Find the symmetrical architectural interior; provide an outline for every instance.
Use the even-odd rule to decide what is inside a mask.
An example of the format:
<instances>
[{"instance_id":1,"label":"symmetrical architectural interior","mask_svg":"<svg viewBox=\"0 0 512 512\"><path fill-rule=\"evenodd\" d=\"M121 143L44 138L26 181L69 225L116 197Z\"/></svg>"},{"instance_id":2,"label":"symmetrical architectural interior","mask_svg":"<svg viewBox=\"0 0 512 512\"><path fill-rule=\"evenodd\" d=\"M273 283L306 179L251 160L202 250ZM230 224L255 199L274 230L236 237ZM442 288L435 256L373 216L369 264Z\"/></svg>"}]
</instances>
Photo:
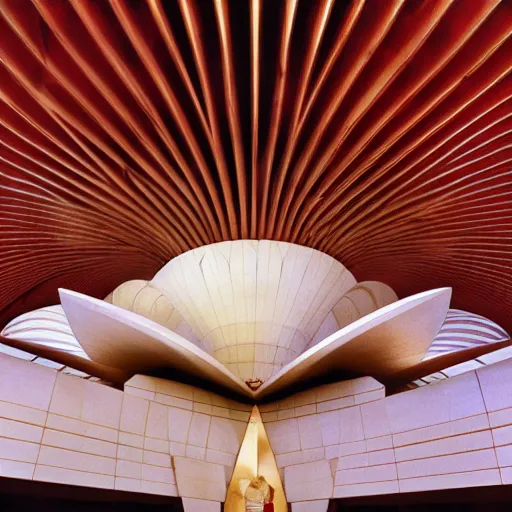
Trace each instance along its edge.
<instances>
[{"instance_id":1,"label":"symmetrical architectural interior","mask_svg":"<svg viewBox=\"0 0 512 512\"><path fill-rule=\"evenodd\" d=\"M144 495L173 496L185 512L242 511L323 512L350 497L396 495L445 489L512 484L512 258L512 187L510 134L512 129L512 4L507 0L275 0L0 0L0 477Z\"/></svg>"}]
</instances>

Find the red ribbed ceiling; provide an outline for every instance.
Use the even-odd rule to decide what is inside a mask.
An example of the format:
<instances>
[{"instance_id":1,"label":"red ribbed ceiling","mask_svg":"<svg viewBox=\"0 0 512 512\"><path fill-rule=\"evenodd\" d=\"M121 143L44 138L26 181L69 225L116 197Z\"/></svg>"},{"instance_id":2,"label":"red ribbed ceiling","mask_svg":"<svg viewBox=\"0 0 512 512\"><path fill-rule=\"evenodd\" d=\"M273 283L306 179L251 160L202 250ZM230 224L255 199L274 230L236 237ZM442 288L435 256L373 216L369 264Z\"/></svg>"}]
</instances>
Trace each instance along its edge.
<instances>
[{"instance_id":1,"label":"red ribbed ceiling","mask_svg":"<svg viewBox=\"0 0 512 512\"><path fill-rule=\"evenodd\" d=\"M452 306L487 316L512 331L512 74L512 3L508 0L314 0L161 1L157 0L0 0L0 276L0 323L24 311L56 302L58 285L102 297L124 280L150 277L168 260L185 250L216 241L241 238L272 238L315 247L341 260L359 280L382 280L403 296L437 286L454 286Z\"/></svg>"}]
</instances>

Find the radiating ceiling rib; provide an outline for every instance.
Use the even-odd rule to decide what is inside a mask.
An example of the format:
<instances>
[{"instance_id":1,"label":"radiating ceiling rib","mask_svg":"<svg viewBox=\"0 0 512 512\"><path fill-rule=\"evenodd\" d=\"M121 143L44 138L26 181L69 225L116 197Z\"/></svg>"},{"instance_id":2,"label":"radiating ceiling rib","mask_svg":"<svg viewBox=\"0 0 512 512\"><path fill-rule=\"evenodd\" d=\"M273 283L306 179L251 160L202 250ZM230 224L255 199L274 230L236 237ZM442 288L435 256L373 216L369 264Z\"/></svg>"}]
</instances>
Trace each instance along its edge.
<instances>
[{"instance_id":1,"label":"radiating ceiling rib","mask_svg":"<svg viewBox=\"0 0 512 512\"><path fill-rule=\"evenodd\" d=\"M512 8L507 0L428 0L277 2L211 0L145 1L39 0L0 0L0 229L2 284L0 291L0 322L55 300L57 285L103 297L123 280L152 277L161 265L182 252L214 241L245 237L282 239L323 250L348 266L359 280L378 279L387 282L403 297L433 287L454 285L453 306L482 314L511 330L512 133Z\"/></svg>"}]
</instances>

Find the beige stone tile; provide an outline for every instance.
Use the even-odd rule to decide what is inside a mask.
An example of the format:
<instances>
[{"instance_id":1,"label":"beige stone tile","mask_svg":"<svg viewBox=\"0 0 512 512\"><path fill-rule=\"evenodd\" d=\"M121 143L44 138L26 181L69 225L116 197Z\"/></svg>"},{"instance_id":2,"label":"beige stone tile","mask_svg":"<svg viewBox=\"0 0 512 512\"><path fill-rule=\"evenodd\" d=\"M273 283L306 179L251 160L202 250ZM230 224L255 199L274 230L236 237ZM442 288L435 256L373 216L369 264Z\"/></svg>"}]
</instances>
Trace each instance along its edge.
<instances>
[{"instance_id":1,"label":"beige stone tile","mask_svg":"<svg viewBox=\"0 0 512 512\"><path fill-rule=\"evenodd\" d=\"M278 402L271 402L273 403L262 404L258 406L259 409L261 414L276 411L278 410Z\"/></svg>"},{"instance_id":2,"label":"beige stone tile","mask_svg":"<svg viewBox=\"0 0 512 512\"><path fill-rule=\"evenodd\" d=\"M57 483L61 483L69 485L77 485L97 488L114 489L114 485L115 481L114 476L94 473L90 473L82 471L77 471L56 467L52 467L39 464L36 467L33 480Z\"/></svg>"},{"instance_id":3,"label":"beige stone tile","mask_svg":"<svg viewBox=\"0 0 512 512\"><path fill-rule=\"evenodd\" d=\"M212 415L213 410L211 404L206 404L198 402L194 402L193 405L193 409L195 412L199 412L205 414Z\"/></svg>"},{"instance_id":4,"label":"beige stone tile","mask_svg":"<svg viewBox=\"0 0 512 512\"><path fill-rule=\"evenodd\" d=\"M180 496L223 502L225 498L226 490L226 479L224 466L203 461L193 460L180 457L174 457L174 465L177 484Z\"/></svg>"},{"instance_id":5,"label":"beige stone tile","mask_svg":"<svg viewBox=\"0 0 512 512\"><path fill-rule=\"evenodd\" d=\"M377 482L339 486L334 487L334 498L345 498L359 496L379 495L388 494L394 494L399 492L399 488L398 481L394 480L391 481Z\"/></svg>"},{"instance_id":6,"label":"beige stone tile","mask_svg":"<svg viewBox=\"0 0 512 512\"><path fill-rule=\"evenodd\" d=\"M285 468L285 485L287 498L289 502L302 501L308 501L318 499L331 498L333 490L333 480L329 463L326 461L318 461L314 462L293 466L289 466Z\"/></svg>"},{"instance_id":7,"label":"beige stone tile","mask_svg":"<svg viewBox=\"0 0 512 512\"><path fill-rule=\"evenodd\" d=\"M37 459L40 446L41 445L23 441L10 439L0 438L0 459L4 459L22 462L35 463Z\"/></svg>"},{"instance_id":8,"label":"beige stone tile","mask_svg":"<svg viewBox=\"0 0 512 512\"><path fill-rule=\"evenodd\" d=\"M499 427L508 425L512 425L512 407L507 409L499 410L500 411L491 412L488 414L491 427ZM1 413L1 403L0 405L0 415Z\"/></svg>"},{"instance_id":9,"label":"beige stone tile","mask_svg":"<svg viewBox=\"0 0 512 512\"><path fill-rule=\"evenodd\" d=\"M356 442L340 444L338 449L339 453L339 456L343 456L366 452L366 441L358 441Z\"/></svg>"},{"instance_id":10,"label":"beige stone tile","mask_svg":"<svg viewBox=\"0 0 512 512\"><path fill-rule=\"evenodd\" d=\"M170 447L170 452L171 456L185 456L186 452L186 445L182 443L172 442L169 443Z\"/></svg>"},{"instance_id":11,"label":"beige stone tile","mask_svg":"<svg viewBox=\"0 0 512 512\"><path fill-rule=\"evenodd\" d=\"M47 446L51 446L79 452L108 457L116 458L117 448L117 444L112 443L63 432L47 429L45 429L42 444Z\"/></svg>"},{"instance_id":12,"label":"beige stone tile","mask_svg":"<svg viewBox=\"0 0 512 512\"><path fill-rule=\"evenodd\" d=\"M117 490L131 492L140 492L141 481L137 479L121 477L115 477L115 489Z\"/></svg>"},{"instance_id":13,"label":"beige stone tile","mask_svg":"<svg viewBox=\"0 0 512 512\"><path fill-rule=\"evenodd\" d=\"M86 382L82 379L60 373L57 378L50 405L49 412L77 419L81 419L81 414Z\"/></svg>"},{"instance_id":14,"label":"beige stone tile","mask_svg":"<svg viewBox=\"0 0 512 512\"><path fill-rule=\"evenodd\" d=\"M36 464L17 461L8 460L0 458L0 477L8 477L13 478L26 479L30 480L32 479L35 467Z\"/></svg>"},{"instance_id":15,"label":"beige stone tile","mask_svg":"<svg viewBox=\"0 0 512 512\"><path fill-rule=\"evenodd\" d=\"M126 432L140 435L144 435L145 431L149 406L149 402L144 399L130 395L124 395L123 400L120 419L120 430Z\"/></svg>"},{"instance_id":16,"label":"beige stone tile","mask_svg":"<svg viewBox=\"0 0 512 512\"><path fill-rule=\"evenodd\" d=\"M209 429L210 425L211 417L203 414L197 413L193 413L191 423L187 440L187 444L191 444L195 446L206 447L207 443Z\"/></svg>"},{"instance_id":17,"label":"beige stone tile","mask_svg":"<svg viewBox=\"0 0 512 512\"><path fill-rule=\"evenodd\" d=\"M192 417L192 412L174 407L169 407L168 412L168 432L169 440L173 442L186 443Z\"/></svg>"},{"instance_id":18,"label":"beige stone tile","mask_svg":"<svg viewBox=\"0 0 512 512\"><path fill-rule=\"evenodd\" d=\"M49 406L55 381L57 374L54 370L38 365L33 364L4 354L0 354L0 401L8 402L28 407L47 411Z\"/></svg>"},{"instance_id":19,"label":"beige stone tile","mask_svg":"<svg viewBox=\"0 0 512 512\"><path fill-rule=\"evenodd\" d=\"M308 405L312 404L316 404L317 398L316 393L316 389L314 388L295 394L295 407L297 408Z\"/></svg>"},{"instance_id":20,"label":"beige stone tile","mask_svg":"<svg viewBox=\"0 0 512 512\"><path fill-rule=\"evenodd\" d=\"M340 382L329 384L316 388L316 396L317 402L322 402L338 398L349 396L354 394L353 387L353 381L340 381Z\"/></svg>"},{"instance_id":21,"label":"beige stone tile","mask_svg":"<svg viewBox=\"0 0 512 512\"><path fill-rule=\"evenodd\" d=\"M397 463L398 474L400 479L465 472L468 471L497 468L497 461L494 449L482 450L445 456L441 456L418 460Z\"/></svg>"},{"instance_id":22,"label":"beige stone tile","mask_svg":"<svg viewBox=\"0 0 512 512\"><path fill-rule=\"evenodd\" d=\"M143 450L139 448L135 448L128 446L118 445L117 457L118 459L141 463L143 456Z\"/></svg>"},{"instance_id":23,"label":"beige stone tile","mask_svg":"<svg viewBox=\"0 0 512 512\"><path fill-rule=\"evenodd\" d=\"M212 415L220 417L229 418L230 418L230 410L222 407L215 406L212 406Z\"/></svg>"},{"instance_id":24,"label":"beige stone tile","mask_svg":"<svg viewBox=\"0 0 512 512\"><path fill-rule=\"evenodd\" d=\"M169 454L155 452L144 450L143 457L143 462L155 466L167 467L170 468L171 466L171 459Z\"/></svg>"},{"instance_id":25,"label":"beige stone tile","mask_svg":"<svg viewBox=\"0 0 512 512\"><path fill-rule=\"evenodd\" d=\"M323 413L317 415L317 420L320 427L321 434L322 438L322 444L325 446L335 445L339 444L341 432L340 431L340 420L339 411L332 411Z\"/></svg>"},{"instance_id":26,"label":"beige stone tile","mask_svg":"<svg viewBox=\"0 0 512 512\"><path fill-rule=\"evenodd\" d=\"M115 471L116 459L72 451L46 446L41 446L38 460L38 464L95 473L101 473L107 475L114 475Z\"/></svg>"},{"instance_id":27,"label":"beige stone tile","mask_svg":"<svg viewBox=\"0 0 512 512\"><path fill-rule=\"evenodd\" d=\"M362 453L358 454L350 455L339 457L338 461L337 470L341 470L357 468L368 467L369 465L369 453Z\"/></svg>"},{"instance_id":28,"label":"beige stone tile","mask_svg":"<svg viewBox=\"0 0 512 512\"><path fill-rule=\"evenodd\" d=\"M512 444L507 446L502 446L496 447L496 453L500 467L512 466Z\"/></svg>"},{"instance_id":29,"label":"beige stone tile","mask_svg":"<svg viewBox=\"0 0 512 512\"><path fill-rule=\"evenodd\" d=\"M393 449L388 449L384 450L376 451L369 453L369 466L389 464L395 462L395 455Z\"/></svg>"},{"instance_id":30,"label":"beige stone tile","mask_svg":"<svg viewBox=\"0 0 512 512\"><path fill-rule=\"evenodd\" d=\"M298 425L301 449L304 450L321 447L322 445L322 432L316 415L309 416L304 416L297 419Z\"/></svg>"},{"instance_id":31,"label":"beige stone tile","mask_svg":"<svg viewBox=\"0 0 512 512\"><path fill-rule=\"evenodd\" d=\"M357 468L353 469L339 470L336 472L335 485L350 485L364 483L378 482L392 480L397 480L397 472L395 464L383 464L385 465Z\"/></svg>"},{"instance_id":32,"label":"beige stone tile","mask_svg":"<svg viewBox=\"0 0 512 512\"><path fill-rule=\"evenodd\" d=\"M146 450L168 454L169 454L169 441L160 439L151 438L146 436L144 439L144 449Z\"/></svg>"},{"instance_id":33,"label":"beige stone tile","mask_svg":"<svg viewBox=\"0 0 512 512\"><path fill-rule=\"evenodd\" d=\"M380 437L391 434L391 430L388 415L387 401L390 399L388 398L382 400L368 403L360 406L364 432L366 438Z\"/></svg>"},{"instance_id":34,"label":"beige stone tile","mask_svg":"<svg viewBox=\"0 0 512 512\"><path fill-rule=\"evenodd\" d=\"M55 430L106 441L116 443L118 439L118 430L105 427L84 422L84 421L57 415L49 413L47 421L46 427Z\"/></svg>"},{"instance_id":35,"label":"beige stone tile","mask_svg":"<svg viewBox=\"0 0 512 512\"><path fill-rule=\"evenodd\" d=\"M478 380L474 371L472 371L431 385L391 396L385 399L391 429L393 434L430 426L481 414L486 413Z\"/></svg>"},{"instance_id":36,"label":"beige stone tile","mask_svg":"<svg viewBox=\"0 0 512 512\"><path fill-rule=\"evenodd\" d=\"M489 469L487 470L475 471L463 473L423 477L408 479L401 479L399 482L400 488L400 492L411 492L432 490L453 488L497 485L501 484L500 473L498 469Z\"/></svg>"},{"instance_id":37,"label":"beige stone tile","mask_svg":"<svg viewBox=\"0 0 512 512\"><path fill-rule=\"evenodd\" d=\"M81 419L90 423L112 428L119 429L121 408L123 400L123 394L121 391L96 383L86 381L82 410Z\"/></svg>"},{"instance_id":38,"label":"beige stone tile","mask_svg":"<svg viewBox=\"0 0 512 512\"><path fill-rule=\"evenodd\" d=\"M194 402L198 402L206 404L212 404L212 393L209 392L198 388L193 388L193 400Z\"/></svg>"},{"instance_id":39,"label":"beige stone tile","mask_svg":"<svg viewBox=\"0 0 512 512\"><path fill-rule=\"evenodd\" d=\"M238 453L246 431L247 425L241 422L225 419L226 418L213 417L211 421L208 439L207 446L210 449L221 451L236 455Z\"/></svg>"},{"instance_id":40,"label":"beige stone tile","mask_svg":"<svg viewBox=\"0 0 512 512\"><path fill-rule=\"evenodd\" d=\"M304 463L316 461L325 459L325 448L323 447L317 447L319 448L315 448L302 451L302 455L303 461Z\"/></svg>"},{"instance_id":41,"label":"beige stone tile","mask_svg":"<svg viewBox=\"0 0 512 512\"><path fill-rule=\"evenodd\" d=\"M368 452L381 450L393 448L393 441L392 436L388 435L389 436L384 436L377 438L366 439L367 450Z\"/></svg>"},{"instance_id":42,"label":"beige stone tile","mask_svg":"<svg viewBox=\"0 0 512 512\"><path fill-rule=\"evenodd\" d=\"M370 392L376 390L385 390L385 386L372 377L362 377L357 379L353 379L351 382L353 392L355 395L363 393Z\"/></svg>"},{"instance_id":43,"label":"beige stone tile","mask_svg":"<svg viewBox=\"0 0 512 512\"><path fill-rule=\"evenodd\" d=\"M328 460L333 459L337 459L339 456L339 445L332 445L324 448L325 450L325 458Z\"/></svg>"},{"instance_id":44,"label":"beige stone tile","mask_svg":"<svg viewBox=\"0 0 512 512\"><path fill-rule=\"evenodd\" d=\"M512 407L512 361L510 359L484 367L477 370L481 388L487 411L491 412Z\"/></svg>"},{"instance_id":45,"label":"beige stone tile","mask_svg":"<svg viewBox=\"0 0 512 512\"><path fill-rule=\"evenodd\" d=\"M480 415L440 424L393 435L393 442L395 447L397 447L450 437L457 435L485 430L489 429L489 422L486 414Z\"/></svg>"},{"instance_id":46,"label":"beige stone tile","mask_svg":"<svg viewBox=\"0 0 512 512\"><path fill-rule=\"evenodd\" d=\"M273 421L277 421L278 417L278 412L276 411L273 411L269 412L261 413L261 415L263 423L271 422Z\"/></svg>"},{"instance_id":47,"label":"beige stone tile","mask_svg":"<svg viewBox=\"0 0 512 512\"><path fill-rule=\"evenodd\" d=\"M187 445L185 454L188 458L200 460L205 460L206 456L206 450L204 447L200 447L191 445Z\"/></svg>"},{"instance_id":48,"label":"beige stone tile","mask_svg":"<svg viewBox=\"0 0 512 512\"><path fill-rule=\"evenodd\" d=\"M150 494L154 494L170 496L178 496L177 487L173 484L164 483L158 482L146 481L142 480L141 483L141 492Z\"/></svg>"},{"instance_id":49,"label":"beige stone tile","mask_svg":"<svg viewBox=\"0 0 512 512\"><path fill-rule=\"evenodd\" d=\"M159 439L168 440L168 407L164 405L152 402L150 402L145 434L147 436Z\"/></svg>"},{"instance_id":50,"label":"beige stone tile","mask_svg":"<svg viewBox=\"0 0 512 512\"><path fill-rule=\"evenodd\" d=\"M142 480L152 481L157 482L175 484L174 472L171 467L164 467L147 464L142 464Z\"/></svg>"},{"instance_id":51,"label":"beige stone tile","mask_svg":"<svg viewBox=\"0 0 512 512\"><path fill-rule=\"evenodd\" d=\"M298 428L297 419L293 418L293 419L286 420L269 423L265 425L270 444L275 455L300 450L300 442Z\"/></svg>"},{"instance_id":52,"label":"beige stone tile","mask_svg":"<svg viewBox=\"0 0 512 512\"><path fill-rule=\"evenodd\" d=\"M345 409L339 411L340 431L340 443L344 443L358 441L365 439L365 435L363 430L363 426L360 407L358 406Z\"/></svg>"},{"instance_id":53,"label":"beige stone tile","mask_svg":"<svg viewBox=\"0 0 512 512\"><path fill-rule=\"evenodd\" d=\"M317 403L317 410L319 413L355 406L355 401L354 396L347 396L349 397L340 398L322 402Z\"/></svg>"},{"instance_id":54,"label":"beige stone tile","mask_svg":"<svg viewBox=\"0 0 512 512\"><path fill-rule=\"evenodd\" d=\"M159 394L157 393L155 397L155 401L162 404L192 411L194 402L193 401L177 397L172 397L167 395Z\"/></svg>"},{"instance_id":55,"label":"beige stone tile","mask_svg":"<svg viewBox=\"0 0 512 512\"><path fill-rule=\"evenodd\" d=\"M155 379L155 385L156 383L155 391L158 393L164 394L172 396L189 400L193 400L193 389L191 386L181 383L164 379Z\"/></svg>"},{"instance_id":56,"label":"beige stone tile","mask_svg":"<svg viewBox=\"0 0 512 512\"><path fill-rule=\"evenodd\" d=\"M357 405L374 401L379 400L385 398L385 392L384 388L355 395L355 404Z\"/></svg>"},{"instance_id":57,"label":"beige stone tile","mask_svg":"<svg viewBox=\"0 0 512 512\"><path fill-rule=\"evenodd\" d=\"M236 455L220 451L210 449L206 449L205 461L232 467L236 461Z\"/></svg>"},{"instance_id":58,"label":"beige stone tile","mask_svg":"<svg viewBox=\"0 0 512 512\"><path fill-rule=\"evenodd\" d=\"M397 462L434 457L442 455L448 455L456 453L461 453L493 447L493 439L489 430L437 440L399 448L395 448L395 455Z\"/></svg>"},{"instance_id":59,"label":"beige stone tile","mask_svg":"<svg viewBox=\"0 0 512 512\"><path fill-rule=\"evenodd\" d=\"M148 391L146 390L133 387L129 387L125 386L125 391L124 389L125 394L127 394L135 396L146 399L150 401L154 401L155 399L155 392L153 391Z\"/></svg>"},{"instance_id":60,"label":"beige stone tile","mask_svg":"<svg viewBox=\"0 0 512 512\"><path fill-rule=\"evenodd\" d=\"M313 501L308 501L292 503L291 508L292 512L327 512L329 504L329 500L317 500Z\"/></svg>"},{"instance_id":61,"label":"beige stone tile","mask_svg":"<svg viewBox=\"0 0 512 512\"><path fill-rule=\"evenodd\" d=\"M291 408L287 409L279 410L277 413L278 420L283 420L295 417L295 412L294 408Z\"/></svg>"},{"instance_id":62,"label":"beige stone tile","mask_svg":"<svg viewBox=\"0 0 512 512\"><path fill-rule=\"evenodd\" d=\"M41 441L43 431L43 427L0 418L0 437L15 439L37 443Z\"/></svg>"},{"instance_id":63,"label":"beige stone tile","mask_svg":"<svg viewBox=\"0 0 512 512\"><path fill-rule=\"evenodd\" d=\"M316 403L312 403L314 404L305 405L298 407L295 408L295 416L298 417L309 415L316 414Z\"/></svg>"},{"instance_id":64,"label":"beige stone tile","mask_svg":"<svg viewBox=\"0 0 512 512\"><path fill-rule=\"evenodd\" d=\"M297 452L292 452L276 455L276 460L277 466L281 468L283 467L301 464L303 463L303 456L301 451L295 451Z\"/></svg>"},{"instance_id":65,"label":"beige stone tile","mask_svg":"<svg viewBox=\"0 0 512 512\"><path fill-rule=\"evenodd\" d=\"M230 410L230 418L235 420L240 421L247 423L249 420L250 416L250 412L244 411L234 410Z\"/></svg>"},{"instance_id":66,"label":"beige stone tile","mask_svg":"<svg viewBox=\"0 0 512 512\"><path fill-rule=\"evenodd\" d=\"M501 473L502 483L506 485L512 484L512 467L507 467L505 468L501 468Z\"/></svg>"},{"instance_id":67,"label":"beige stone tile","mask_svg":"<svg viewBox=\"0 0 512 512\"><path fill-rule=\"evenodd\" d=\"M201 500L189 498L183 498L183 504L184 512L221 512L221 504L218 502Z\"/></svg>"},{"instance_id":68,"label":"beige stone tile","mask_svg":"<svg viewBox=\"0 0 512 512\"><path fill-rule=\"evenodd\" d=\"M119 432L119 445L125 445L137 448L143 448L144 437L140 435L123 432Z\"/></svg>"},{"instance_id":69,"label":"beige stone tile","mask_svg":"<svg viewBox=\"0 0 512 512\"><path fill-rule=\"evenodd\" d=\"M494 440L495 446L501 446L509 444L512 444L512 424L511 426L507 426L493 429L492 432Z\"/></svg>"},{"instance_id":70,"label":"beige stone tile","mask_svg":"<svg viewBox=\"0 0 512 512\"><path fill-rule=\"evenodd\" d=\"M135 375L126 382L124 387L125 389L125 392L128 387L135 388L151 391L156 391L156 383L157 379L153 377L138 374Z\"/></svg>"},{"instance_id":71,"label":"beige stone tile","mask_svg":"<svg viewBox=\"0 0 512 512\"><path fill-rule=\"evenodd\" d=\"M138 462L123 460L117 460L116 469L116 476L135 479L140 480L142 473L142 464Z\"/></svg>"},{"instance_id":72,"label":"beige stone tile","mask_svg":"<svg viewBox=\"0 0 512 512\"><path fill-rule=\"evenodd\" d=\"M6 402L0 401L0 418L10 419L39 426L44 426L47 418L47 413L44 411L24 406Z\"/></svg>"}]
</instances>

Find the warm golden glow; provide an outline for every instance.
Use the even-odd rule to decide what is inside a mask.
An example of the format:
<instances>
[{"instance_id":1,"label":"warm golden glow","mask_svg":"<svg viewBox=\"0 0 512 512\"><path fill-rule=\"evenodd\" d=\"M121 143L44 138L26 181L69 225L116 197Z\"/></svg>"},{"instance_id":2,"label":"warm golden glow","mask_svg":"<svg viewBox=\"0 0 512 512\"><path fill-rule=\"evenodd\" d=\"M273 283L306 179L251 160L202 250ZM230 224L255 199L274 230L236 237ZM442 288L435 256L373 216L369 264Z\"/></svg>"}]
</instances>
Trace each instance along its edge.
<instances>
[{"instance_id":1,"label":"warm golden glow","mask_svg":"<svg viewBox=\"0 0 512 512\"><path fill-rule=\"evenodd\" d=\"M264 477L274 490L274 512L288 512L287 503L276 463L257 405L253 409L243 442L241 446L228 490L224 507L224 512L245 512L245 505L244 498L240 489L240 481L246 479L250 480L259 475Z\"/></svg>"}]
</instances>

